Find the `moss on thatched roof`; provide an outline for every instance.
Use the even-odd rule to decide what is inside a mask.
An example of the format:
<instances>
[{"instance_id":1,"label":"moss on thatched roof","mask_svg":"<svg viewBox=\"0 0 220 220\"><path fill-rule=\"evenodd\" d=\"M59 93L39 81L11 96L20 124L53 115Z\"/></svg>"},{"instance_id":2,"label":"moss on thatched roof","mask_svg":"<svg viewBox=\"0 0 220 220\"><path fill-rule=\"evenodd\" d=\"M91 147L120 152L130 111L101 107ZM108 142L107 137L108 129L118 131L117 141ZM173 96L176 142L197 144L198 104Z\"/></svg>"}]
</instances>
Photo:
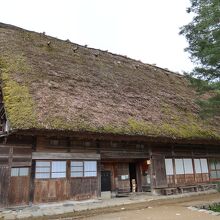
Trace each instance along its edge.
<instances>
[{"instance_id":1,"label":"moss on thatched roof","mask_svg":"<svg viewBox=\"0 0 220 220\"><path fill-rule=\"evenodd\" d=\"M87 131L119 134L163 136L177 138L220 138L220 126L217 119L211 121L201 119L198 113L200 108L195 104L196 93L190 86L186 78L166 70L118 55L103 51L85 47L38 33L32 32L0 23L0 67L4 104L11 129L50 129L76 131Z\"/></svg>"}]
</instances>

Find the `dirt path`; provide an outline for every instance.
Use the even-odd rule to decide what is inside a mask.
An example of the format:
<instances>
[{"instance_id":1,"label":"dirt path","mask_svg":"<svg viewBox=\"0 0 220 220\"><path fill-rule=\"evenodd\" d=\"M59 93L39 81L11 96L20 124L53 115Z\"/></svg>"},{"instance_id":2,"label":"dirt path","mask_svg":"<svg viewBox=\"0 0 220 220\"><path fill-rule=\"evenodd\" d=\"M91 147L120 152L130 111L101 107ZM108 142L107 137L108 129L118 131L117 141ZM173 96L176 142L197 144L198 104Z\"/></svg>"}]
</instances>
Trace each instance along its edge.
<instances>
[{"instance_id":1,"label":"dirt path","mask_svg":"<svg viewBox=\"0 0 220 220\"><path fill-rule=\"evenodd\" d=\"M214 201L220 201L220 194L219 193L215 194L203 195L181 198L177 199L161 200L146 202L139 203L127 205L123 205L115 207L92 210L75 213L71 215L59 217L54 219L60 219L71 220L75 219L94 220L129 220L127 219L136 220L198 220L211 220L220 219L220 216L215 216L202 212L197 211L193 211L187 208L188 206L192 206L200 204L210 203Z\"/></svg>"},{"instance_id":2,"label":"dirt path","mask_svg":"<svg viewBox=\"0 0 220 220\"><path fill-rule=\"evenodd\" d=\"M199 212L198 210L193 211L187 208L188 206L207 203L220 199L220 195L219 194L215 195L209 195L196 197L177 199L170 201L157 201L146 204L135 204L130 206L118 207L117 211L113 208L112 213L105 214L101 214L91 217L84 218L82 219L93 220L133 220L197 220L197 219L201 220L205 220L220 219L220 216L214 216L203 212Z\"/></svg>"},{"instance_id":3,"label":"dirt path","mask_svg":"<svg viewBox=\"0 0 220 220\"><path fill-rule=\"evenodd\" d=\"M218 216L213 216L206 213L204 213L196 211L192 211L182 206L167 205L165 206L160 206L149 208L135 210L129 211L123 211L115 213L99 215L94 217L85 218L83 219L92 220L198 220L211 220L220 219L220 217Z\"/></svg>"}]
</instances>

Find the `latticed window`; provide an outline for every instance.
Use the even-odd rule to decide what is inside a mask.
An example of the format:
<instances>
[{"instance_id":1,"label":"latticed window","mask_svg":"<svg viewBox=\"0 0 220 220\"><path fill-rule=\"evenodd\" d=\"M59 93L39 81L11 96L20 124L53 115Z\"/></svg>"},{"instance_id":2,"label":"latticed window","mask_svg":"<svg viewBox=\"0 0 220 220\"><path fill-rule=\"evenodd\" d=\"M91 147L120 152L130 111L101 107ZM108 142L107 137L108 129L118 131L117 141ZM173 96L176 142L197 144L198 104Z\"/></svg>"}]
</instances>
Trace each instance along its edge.
<instances>
[{"instance_id":1,"label":"latticed window","mask_svg":"<svg viewBox=\"0 0 220 220\"><path fill-rule=\"evenodd\" d=\"M97 162L95 161L71 161L71 177L96 177L97 175Z\"/></svg>"},{"instance_id":2,"label":"latticed window","mask_svg":"<svg viewBox=\"0 0 220 220\"><path fill-rule=\"evenodd\" d=\"M35 176L37 179L54 178L65 178L66 176L66 161L36 161L36 169Z\"/></svg>"},{"instance_id":3,"label":"latticed window","mask_svg":"<svg viewBox=\"0 0 220 220\"><path fill-rule=\"evenodd\" d=\"M16 168L11 168L11 175L12 177L19 176L28 176L29 174L29 168L27 167L18 167Z\"/></svg>"},{"instance_id":4,"label":"latticed window","mask_svg":"<svg viewBox=\"0 0 220 220\"><path fill-rule=\"evenodd\" d=\"M193 170L192 159L190 158L186 158L182 159L175 159L175 164L176 172L177 176L179 174L193 174Z\"/></svg>"},{"instance_id":5,"label":"latticed window","mask_svg":"<svg viewBox=\"0 0 220 220\"><path fill-rule=\"evenodd\" d=\"M208 168L207 159L204 158L200 158L192 160L191 158L180 158L174 160L175 164L175 171L177 175L190 174L194 174L193 164L194 162L195 173L197 174L208 173ZM173 160L170 158L166 158L165 161L166 174L169 175L174 175L174 169Z\"/></svg>"},{"instance_id":6,"label":"latticed window","mask_svg":"<svg viewBox=\"0 0 220 220\"><path fill-rule=\"evenodd\" d=\"M71 177L83 177L84 169L84 165L83 161L71 161Z\"/></svg>"},{"instance_id":7,"label":"latticed window","mask_svg":"<svg viewBox=\"0 0 220 220\"><path fill-rule=\"evenodd\" d=\"M165 159L165 164L166 174L169 175L174 175L173 164L173 162L171 158L167 159Z\"/></svg>"},{"instance_id":8,"label":"latticed window","mask_svg":"<svg viewBox=\"0 0 220 220\"><path fill-rule=\"evenodd\" d=\"M204 159L200 158L202 159L194 159L195 173L197 174L204 173L208 173L208 168L207 159L203 158Z\"/></svg>"},{"instance_id":9,"label":"latticed window","mask_svg":"<svg viewBox=\"0 0 220 220\"><path fill-rule=\"evenodd\" d=\"M215 179L220 178L220 160L212 159L209 161L210 167L210 178Z\"/></svg>"},{"instance_id":10,"label":"latticed window","mask_svg":"<svg viewBox=\"0 0 220 220\"><path fill-rule=\"evenodd\" d=\"M90 177L97 176L97 165L96 161L84 161L84 176L86 177Z\"/></svg>"}]
</instances>

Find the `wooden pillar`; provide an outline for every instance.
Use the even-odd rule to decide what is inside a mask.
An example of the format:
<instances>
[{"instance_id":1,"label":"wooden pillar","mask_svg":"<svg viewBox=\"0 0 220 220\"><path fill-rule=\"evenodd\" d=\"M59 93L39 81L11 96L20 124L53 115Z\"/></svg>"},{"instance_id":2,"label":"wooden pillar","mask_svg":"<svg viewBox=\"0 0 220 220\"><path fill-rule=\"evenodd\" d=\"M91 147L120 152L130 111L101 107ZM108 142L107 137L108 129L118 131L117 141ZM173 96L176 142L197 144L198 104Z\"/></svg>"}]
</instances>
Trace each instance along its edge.
<instances>
[{"instance_id":1,"label":"wooden pillar","mask_svg":"<svg viewBox=\"0 0 220 220\"><path fill-rule=\"evenodd\" d=\"M7 163L4 163L6 164L0 166L0 207L4 207L4 208L8 206L9 204L8 198L9 192L10 183L11 169L12 160L13 148L9 146L6 145L7 139L6 137L5 139L0 147L0 151L2 148L4 153L5 150L5 155L8 159Z\"/></svg>"},{"instance_id":2,"label":"wooden pillar","mask_svg":"<svg viewBox=\"0 0 220 220\"><path fill-rule=\"evenodd\" d=\"M142 191L142 187L141 174L141 167L140 163L137 163L136 166L136 174L137 184L136 182L137 186L137 192L141 192Z\"/></svg>"},{"instance_id":3,"label":"wooden pillar","mask_svg":"<svg viewBox=\"0 0 220 220\"><path fill-rule=\"evenodd\" d=\"M71 141L70 137L67 137L66 141L67 139L67 152L71 152Z\"/></svg>"},{"instance_id":4,"label":"wooden pillar","mask_svg":"<svg viewBox=\"0 0 220 220\"><path fill-rule=\"evenodd\" d=\"M30 180L29 195L29 203L32 204L34 200L35 182L34 184L35 176L35 172L36 162L32 160L30 170ZM37 141L37 137L34 137L33 140L32 148L32 152L35 152L36 151Z\"/></svg>"},{"instance_id":5,"label":"wooden pillar","mask_svg":"<svg viewBox=\"0 0 220 220\"><path fill-rule=\"evenodd\" d=\"M150 187L152 195L154 192L153 193L154 188L154 184L153 171L153 167L152 152L152 148L153 147L149 146L149 150L150 164L150 168L149 166L150 170Z\"/></svg>"},{"instance_id":6,"label":"wooden pillar","mask_svg":"<svg viewBox=\"0 0 220 220\"><path fill-rule=\"evenodd\" d=\"M4 208L8 206L8 194L9 190L10 176L10 170L8 166L0 166L0 208L2 207Z\"/></svg>"},{"instance_id":7,"label":"wooden pillar","mask_svg":"<svg viewBox=\"0 0 220 220\"><path fill-rule=\"evenodd\" d=\"M197 182L196 179L196 173L194 159L194 154L192 146L190 149L191 149L191 153L192 161L193 168L194 182L196 183Z\"/></svg>"},{"instance_id":8,"label":"wooden pillar","mask_svg":"<svg viewBox=\"0 0 220 220\"><path fill-rule=\"evenodd\" d=\"M98 180L97 191L97 197L99 197L100 199L101 195L101 157L99 161L97 161L97 176ZM100 153L100 144L98 139L96 142L97 153L101 154Z\"/></svg>"},{"instance_id":9,"label":"wooden pillar","mask_svg":"<svg viewBox=\"0 0 220 220\"><path fill-rule=\"evenodd\" d=\"M8 194L6 201L6 206L10 206L9 201L9 193L11 182L11 173L13 158L13 146L10 146L9 155L9 162L8 177L8 185L7 189L5 189L7 192L7 196Z\"/></svg>"},{"instance_id":10,"label":"wooden pillar","mask_svg":"<svg viewBox=\"0 0 220 220\"><path fill-rule=\"evenodd\" d=\"M174 180L174 184L176 187L177 183L176 172L175 160L175 156L174 147L172 144L172 158L173 166Z\"/></svg>"},{"instance_id":11,"label":"wooden pillar","mask_svg":"<svg viewBox=\"0 0 220 220\"><path fill-rule=\"evenodd\" d=\"M97 197L99 197L100 199L101 195L101 161L99 161L101 160L97 161L97 176L98 180L97 191Z\"/></svg>"}]
</instances>

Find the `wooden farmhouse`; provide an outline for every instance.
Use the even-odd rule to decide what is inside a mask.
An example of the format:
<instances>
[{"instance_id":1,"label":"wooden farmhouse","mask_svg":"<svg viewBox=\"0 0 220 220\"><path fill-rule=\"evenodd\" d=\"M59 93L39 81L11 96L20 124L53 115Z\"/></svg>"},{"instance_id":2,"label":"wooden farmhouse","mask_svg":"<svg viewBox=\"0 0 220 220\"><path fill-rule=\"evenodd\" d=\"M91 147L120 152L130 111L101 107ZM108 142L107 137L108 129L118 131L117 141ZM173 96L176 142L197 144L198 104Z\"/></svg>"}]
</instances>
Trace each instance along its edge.
<instances>
[{"instance_id":1,"label":"wooden farmhouse","mask_svg":"<svg viewBox=\"0 0 220 220\"><path fill-rule=\"evenodd\" d=\"M126 57L95 49L50 37L42 33L31 32L17 27L0 23L0 76L1 80L0 105L0 208L66 200L81 200L101 197L102 192L109 192L113 197L129 192L170 193L203 190L212 186L220 179L220 118L213 118L204 119L199 115L200 109L196 102L199 98L187 79L183 76L155 66L142 63Z\"/></svg>"}]
</instances>

